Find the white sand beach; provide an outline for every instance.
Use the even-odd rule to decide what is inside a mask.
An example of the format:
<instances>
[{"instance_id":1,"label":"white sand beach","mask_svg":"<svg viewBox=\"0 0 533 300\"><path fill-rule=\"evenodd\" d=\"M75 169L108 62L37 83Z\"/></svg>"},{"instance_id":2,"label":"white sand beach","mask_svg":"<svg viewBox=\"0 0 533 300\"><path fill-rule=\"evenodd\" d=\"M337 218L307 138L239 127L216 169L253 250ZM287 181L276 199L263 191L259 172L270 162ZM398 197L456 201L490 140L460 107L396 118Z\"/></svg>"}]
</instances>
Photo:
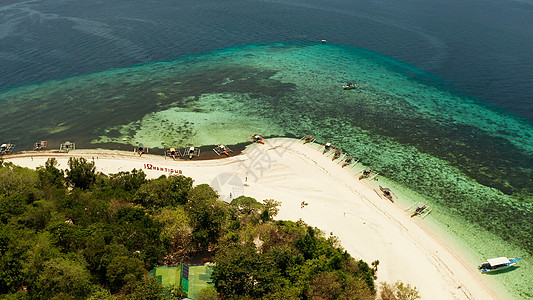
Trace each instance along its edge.
<instances>
[{"instance_id":1,"label":"white sand beach","mask_svg":"<svg viewBox=\"0 0 533 300\"><path fill-rule=\"evenodd\" d=\"M370 263L379 259L377 282L393 283L398 280L416 286L423 299L496 299L502 297L491 290L477 271L475 265L465 263L453 248L423 227L424 221L410 216L403 208L379 196L374 190L378 184L358 179L352 170L344 168L313 146L294 139L267 139L265 145L254 145L245 150L243 154L224 159L195 161L174 161L163 156L145 155L141 157L130 152L107 150L76 150L69 153L29 152L6 156L5 160L21 166L33 168L44 164L48 158L55 157L60 163L60 168L66 169L68 157L84 157L95 162L98 171L108 174L142 168L149 178L156 178L164 174L179 173L194 178L195 184L208 183L218 190L222 199L227 200L242 195L253 197L260 201L264 199L275 199L282 203L277 219L301 220L310 225L320 228L328 235L333 234L339 238L343 247L354 257ZM302 200L309 204L302 208Z\"/></svg>"}]
</instances>

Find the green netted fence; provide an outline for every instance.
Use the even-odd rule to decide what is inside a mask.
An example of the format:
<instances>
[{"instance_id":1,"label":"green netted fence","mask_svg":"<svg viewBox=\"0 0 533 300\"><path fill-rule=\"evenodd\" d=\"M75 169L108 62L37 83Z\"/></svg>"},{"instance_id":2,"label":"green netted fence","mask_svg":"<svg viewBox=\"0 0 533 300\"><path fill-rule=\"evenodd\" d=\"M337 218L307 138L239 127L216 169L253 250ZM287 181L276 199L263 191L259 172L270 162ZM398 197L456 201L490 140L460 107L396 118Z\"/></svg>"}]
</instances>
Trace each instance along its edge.
<instances>
[{"instance_id":1,"label":"green netted fence","mask_svg":"<svg viewBox=\"0 0 533 300\"><path fill-rule=\"evenodd\" d=\"M181 286L182 290L186 293L188 298L192 299L196 299L201 290L211 285L211 281L212 267L207 265L195 266L190 266L183 264L176 267L168 267L164 266L160 267L156 267L150 271L150 274L156 278L164 287Z\"/></svg>"}]
</instances>

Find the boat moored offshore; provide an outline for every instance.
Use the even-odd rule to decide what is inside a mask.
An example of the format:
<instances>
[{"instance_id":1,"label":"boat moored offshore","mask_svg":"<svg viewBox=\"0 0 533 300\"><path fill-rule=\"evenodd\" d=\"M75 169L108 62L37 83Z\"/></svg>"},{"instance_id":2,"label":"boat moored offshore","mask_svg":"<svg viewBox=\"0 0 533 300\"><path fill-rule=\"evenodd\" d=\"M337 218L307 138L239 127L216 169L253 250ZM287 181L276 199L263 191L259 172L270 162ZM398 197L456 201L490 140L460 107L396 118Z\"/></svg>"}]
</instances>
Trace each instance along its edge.
<instances>
[{"instance_id":1,"label":"boat moored offshore","mask_svg":"<svg viewBox=\"0 0 533 300\"><path fill-rule=\"evenodd\" d=\"M344 85L343 88L344 90L348 90L357 88L357 85L356 84L348 83L346 84L348 85Z\"/></svg>"},{"instance_id":2,"label":"boat moored offshore","mask_svg":"<svg viewBox=\"0 0 533 300\"><path fill-rule=\"evenodd\" d=\"M482 265L478 266L478 269L483 273L492 272L502 270L510 267L514 265L519 261L522 259L520 258L513 258L509 259L506 257L498 257L500 258L487 259L487 262L483 263Z\"/></svg>"}]
</instances>

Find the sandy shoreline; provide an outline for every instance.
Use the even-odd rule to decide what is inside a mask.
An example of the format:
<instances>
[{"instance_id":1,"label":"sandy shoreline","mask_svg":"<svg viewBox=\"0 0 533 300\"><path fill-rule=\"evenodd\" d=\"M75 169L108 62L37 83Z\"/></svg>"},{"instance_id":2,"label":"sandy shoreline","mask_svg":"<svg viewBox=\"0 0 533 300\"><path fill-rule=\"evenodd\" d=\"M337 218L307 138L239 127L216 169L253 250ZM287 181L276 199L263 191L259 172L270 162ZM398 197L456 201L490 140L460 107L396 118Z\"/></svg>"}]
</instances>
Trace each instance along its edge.
<instances>
[{"instance_id":1,"label":"sandy shoreline","mask_svg":"<svg viewBox=\"0 0 533 300\"><path fill-rule=\"evenodd\" d=\"M108 174L142 168L149 178L156 178L164 174L179 173L193 178L196 184L207 183L216 188L224 201L243 194L260 200L274 199L282 202L278 219L301 220L341 239L342 246L355 258L361 258L369 263L379 259L378 282L392 283L398 280L417 286L423 299L500 299L477 271L475 265L466 264L456 252L426 228L422 227L423 221L409 216L403 208L379 196L375 191L377 184L363 180L358 180L353 171L342 167L314 147L292 139L268 139L265 145L255 145L245 150L243 154L220 160L186 161L173 161L162 156L144 155L140 157L131 152L108 150L76 150L69 153L28 152L2 157L7 161L26 167L34 168L44 164L48 158L55 157L60 163L59 167L66 169L68 157L82 157L95 162L98 171ZM309 204L301 208L302 200Z\"/></svg>"}]
</instances>

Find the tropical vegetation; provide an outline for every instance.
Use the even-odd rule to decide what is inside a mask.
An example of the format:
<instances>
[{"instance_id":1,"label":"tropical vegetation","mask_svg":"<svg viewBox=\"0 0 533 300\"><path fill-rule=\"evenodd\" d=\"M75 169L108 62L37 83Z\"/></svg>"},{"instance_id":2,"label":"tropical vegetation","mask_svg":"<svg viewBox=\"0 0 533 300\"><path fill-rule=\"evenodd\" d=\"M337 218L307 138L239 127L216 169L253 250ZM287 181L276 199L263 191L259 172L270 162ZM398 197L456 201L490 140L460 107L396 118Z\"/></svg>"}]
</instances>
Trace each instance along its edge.
<instances>
[{"instance_id":1,"label":"tropical vegetation","mask_svg":"<svg viewBox=\"0 0 533 300\"><path fill-rule=\"evenodd\" d=\"M148 277L148 270L160 265L178 265L201 253L211 255L215 263L211 278L214 286L200 293L201 299L375 299L377 294L374 279L377 268L376 262L370 267L366 262L352 258L341 246L335 237L326 237L319 229L308 226L304 222L274 221L280 204L273 200L259 202L252 198L241 196L228 204L220 200L215 190L206 184L195 185L191 178L175 175L149 179L142 170L106 175L96 172L94 163L83 159L70 158L68 170L60 170L55 159L49 159L43 167L33 170L0 161L0 299L182 299L184 295L179 286L163 288L156 278Z\"/></svg>"}]
</instances>

